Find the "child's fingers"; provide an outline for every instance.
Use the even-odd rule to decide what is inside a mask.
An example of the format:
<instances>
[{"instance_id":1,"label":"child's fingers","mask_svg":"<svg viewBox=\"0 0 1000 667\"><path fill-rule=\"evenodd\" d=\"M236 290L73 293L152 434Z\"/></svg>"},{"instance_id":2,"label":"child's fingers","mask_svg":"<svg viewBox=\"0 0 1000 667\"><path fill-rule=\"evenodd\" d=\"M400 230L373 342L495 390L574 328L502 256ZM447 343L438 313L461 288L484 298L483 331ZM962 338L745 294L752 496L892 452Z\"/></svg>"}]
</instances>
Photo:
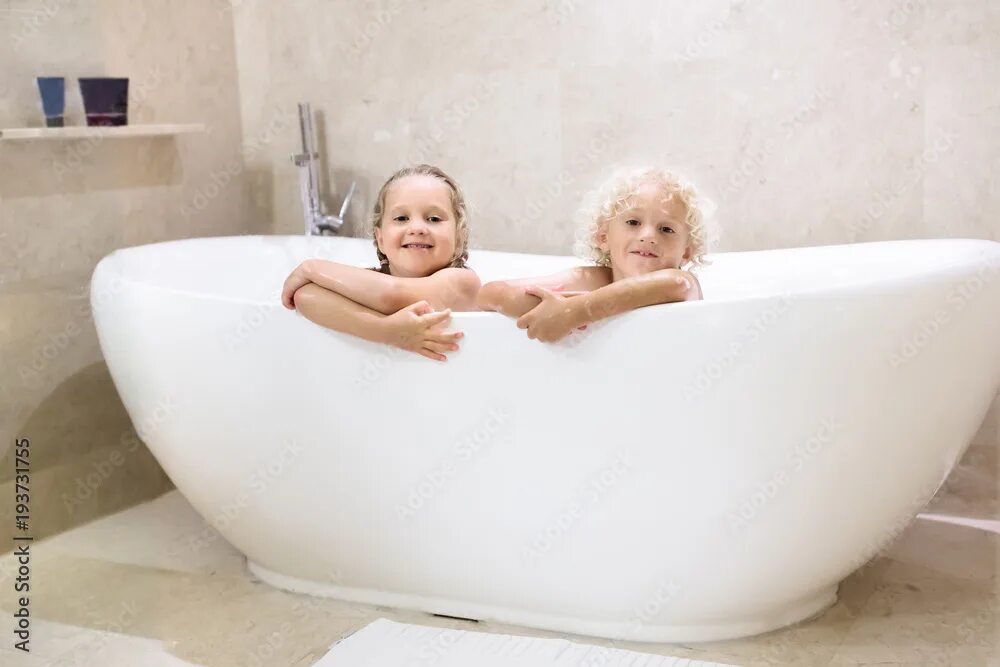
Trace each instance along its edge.
<instances>
[{"instance_id":1,"label":"child's fingers","mask_svg":"<svg viewBox=\"0 0 1000 667\"><path fill-rule=\"evenodd\" d=\"M422 355L433 360L440 361L446 361L445 355L435 352L426 348L421 348L418 352Z\"/></svg>"},{"instance_id":2,"label":"child's fingers","mask_svg":"<svg viewBox=\"0 0 1000 667\"><path fill-rule=\"evenodd\" d=\"M432 308L428 302L424 301L418 301L408 307L410 311L417 315L424 315L429 313L434 312Z\"/></svg>"},{"instance_id":3,"label":"child's fingers","mask_svg":"<svg viewBox=\"0 0 1000 667\"><path fill-rule=\"evenodd\" d=\"M524 293L543 299L554 296L553 292L547 289L537 286L529 286L524 288Z\"/></svg>"},{"instance_id":4,"label":"child's fingers","mask_svg":"<svg viewBox=\"0 0 1000 667\"><path fill-rule=\"evenodd\" d=\"M455 343L464 336L464 332L455 332L447 331L445 332L428 332L426 335L429 341L430 340L443 343Z\"/></svg>"},{"instance_id":5,"label":"child's fingers","mask_svg":"<svg viewBox=\"0 0 1000 667\"><path fill-rule=\"evenodd\" d=\"M451 313L450 309L445 309L447 310L427 313L420 316L422 321L426 326L431 327L446 321L450 319Z\"/></svg>"},{"instance_id":6,"label":"child's fingers","mask_svg":"<svg viewBox=\"0 0 1000 667\"><path fill-rule=\"evenodd\" d=\"M429 340L424 342L424 347L434 352L445 354L445 353L454 351L458 349L458 345L451 343L443 343Z\"/></svg>"}]
</instances>

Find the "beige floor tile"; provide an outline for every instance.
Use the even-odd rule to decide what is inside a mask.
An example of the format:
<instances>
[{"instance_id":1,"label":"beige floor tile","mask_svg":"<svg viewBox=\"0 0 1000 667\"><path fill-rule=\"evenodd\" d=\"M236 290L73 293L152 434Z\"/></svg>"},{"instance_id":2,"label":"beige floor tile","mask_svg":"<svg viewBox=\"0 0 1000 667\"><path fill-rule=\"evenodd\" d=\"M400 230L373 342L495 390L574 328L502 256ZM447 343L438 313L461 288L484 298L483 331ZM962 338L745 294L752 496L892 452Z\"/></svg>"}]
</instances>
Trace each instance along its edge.
<instances>
[{"instance_id":1,"label":"beige floor tile","mask_svg":"<svg viewBox=\"0 0 1000 667\"><path fill-rule=\"evenodd\" d=\"M792 627L741 640L692 644L619 643L486 622L480 623L296 595L272 588L248 575L243 557L204 522L176 490L154 500L36 544L33 551L34 655L26 662L9 662L30 667L57 659L68 665L236 666L279 665L311 666L333 643L380 617L402 622L509 634L556 637L643 652L753 667L767 665L984 665L1000 656L997 646L996 576L998 535L965 527L917 519L887 551L842 582L837 603L819 616ZM0 559L0 580L11 567L10 556ZM0 596L0 608L6 617L11 601Z\"/></svg>"},{"instance_id":2,"label":"beige floor tile","mask_svg":"<svg viewBox=\"0 0 1000 667\"><path fill-rule=\"evenodd\" d=\"M179 492L172 491L155 499L50 538L45 543L47 551L54 551L113 562L196 573L225 572L244 572L244 557L198 515Z\"/></svg>"},{"instance_id":3,"label":"beige floor tile","mask_svg":"<svg viewBox=\"0 0 1000 667\"><path fill-rule=\"evenodd\" d=\"M896 561L890 566L856 622L848 632L832 664L877 664L896 662L920 664L975 666L988 664L998 656L997 603L994 588L964 578L948 576L927 567Z\"/></svg>"}]
</instances>

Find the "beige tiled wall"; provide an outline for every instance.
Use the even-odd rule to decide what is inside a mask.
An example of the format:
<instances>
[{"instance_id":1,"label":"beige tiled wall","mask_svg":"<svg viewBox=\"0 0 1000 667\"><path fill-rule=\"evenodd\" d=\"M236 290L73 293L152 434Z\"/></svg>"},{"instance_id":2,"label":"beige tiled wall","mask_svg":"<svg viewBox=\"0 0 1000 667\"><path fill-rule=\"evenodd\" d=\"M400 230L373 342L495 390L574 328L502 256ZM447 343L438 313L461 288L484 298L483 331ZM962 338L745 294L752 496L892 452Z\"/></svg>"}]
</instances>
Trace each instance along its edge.
<instances>
[{"instance_id":1,"label":"beige tiled wall","mask_svg":"<svg viewBox=\"0 0 1000 667\"><path fill-rule=\"evenodd\" d=\"M688 170L718 204L719 251L885 239L954 236L1000 239L997 124L1000 10L989 0L844 2L840 0L710 0L698 3L679 2L568 0L468 3L457 0L386 0L360 3L343 0L301 0L291 3L245 2L233 4L245 139L259 137L281 110L307 99L324 115L323 145L339 194L356 178L365 196L352 217L356 227L379 184L394 168L420 159L438 163L461 181L476 208L472 232L477 246L539 252L567 253L573 237L571 217L581 194L615 164L672 163ZM297 183L288 156L298 145L297 127L292 122L249 161L262 191L255 218L281 232L299 231Z\"/></svg>"},{"instance_id":2,"label":"beige tiled wall","mask_svg":"<svg viewBox=\"0 0 1000 667\"><path fill-rule=\"evenodd\" d=\"M39 537L156 495L171 485L144 445L138 444L102 359L88 306L89 275L97 261L115 248L175 238L239 233L246 230L240 123L232 21L228 3L106 0L3 0L0 9L0 128L43 125L34 76L51 75L67 77L68 124L84 124L76 76L130 76L130 122L205 122L207 133L167 138L0 142L0 451L0 522L8 526L13 467L8 449L15 437L29 437L32 444L33 534Z\"/></svg>"}]
</instances>

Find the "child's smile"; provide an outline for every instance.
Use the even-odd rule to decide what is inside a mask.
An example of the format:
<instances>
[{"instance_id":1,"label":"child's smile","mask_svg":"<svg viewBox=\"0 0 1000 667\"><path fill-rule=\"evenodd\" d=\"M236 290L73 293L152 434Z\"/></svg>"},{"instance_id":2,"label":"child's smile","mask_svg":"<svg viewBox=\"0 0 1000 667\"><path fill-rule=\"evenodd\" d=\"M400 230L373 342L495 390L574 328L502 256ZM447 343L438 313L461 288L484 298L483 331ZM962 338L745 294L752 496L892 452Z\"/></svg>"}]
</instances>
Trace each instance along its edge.
<instances>
[{"instance_id":1,"label":"child's smile","mask_svg":"<svg viewBox=\"0 0 1000 667\"><path fill-rule=\"evenodd\" d=\"M613 277L615 281L664 269L677 268L689 257L689 230L686 222L687 208L679 197L666 192L654 182L642 183L637 192L627 200L625 208L605 223L605 228L598 237L601 249L609 253Z\"/></svg>"},{"instance_id":2,"label":"child's smile","mask_svg":"<svg viewBox=\"0 0 1000 667\"><path fill-rule=\"evenodd\" d=\"M659 255L651 251L645 250L634 250L629 253L633 254L643 258L659 258Z\"/></svg>"},{"instance_id":3,"label":"child's smile","mask_svg":"<svg viewBox=\"0 0 1000 667\"><path fill-rule=\"evenodd\" d=\"M438 178L427 175L409 175L394 182L386 194L384 215L382 225L374 230L380 248L389 260L391 273L398 276L426 276L447 265L451 261L456 245L456 223L448 186Z\"/></svg>"}]
</instances>

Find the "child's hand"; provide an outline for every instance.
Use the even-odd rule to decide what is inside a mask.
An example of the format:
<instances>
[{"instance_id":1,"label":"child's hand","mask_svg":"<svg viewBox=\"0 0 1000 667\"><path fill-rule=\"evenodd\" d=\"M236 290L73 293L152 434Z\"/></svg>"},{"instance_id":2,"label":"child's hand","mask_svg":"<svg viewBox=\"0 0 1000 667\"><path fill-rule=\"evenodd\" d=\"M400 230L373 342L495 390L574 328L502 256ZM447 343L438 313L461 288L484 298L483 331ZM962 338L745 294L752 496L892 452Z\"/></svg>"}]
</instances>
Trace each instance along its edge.
<instances>
[{"instance_id":1,"label":"child's hand","mask_svg":"<svg viewBox=\"0 0 1000 667\"><path fill-rule=\"evenodd\" d=\"M385 342L396 347L417 353L434 360L447 361L444 353L458 349L457 340L463 337L463 332L443 331L444 323L450 319L451 311L447 309L443 311L436 311L425 301L420 301L398 311L383 320L386 330Z\"/></svg>"},{"instance_id":2,"label":"child's hand","mask_svg":"<svg viewBox=\"0 0 1000 667\"><path fill-rule=\"evenodd\" d=\"M297 290L312 281L307 277L306 262L302 262L286 279L282 289L281 302L287 308L295 310L294 295Z\"/></svg>"},{"instance_id":3,"label":"child's hand","mask_svg":"<svg viewBox=\"0 0 1000 667\"><path fill-rule=\"evenodd\" d=\"M529 338L547 342L554 342L563 338L577 328L583 328L587 325L581 325L576 310L570 306L570 299L556 292L539 287L527 287L525 292L541 299L540 303L534 308L520 317L517 322L518 328L527 329Z\"/></svg>"}]
</instances>

